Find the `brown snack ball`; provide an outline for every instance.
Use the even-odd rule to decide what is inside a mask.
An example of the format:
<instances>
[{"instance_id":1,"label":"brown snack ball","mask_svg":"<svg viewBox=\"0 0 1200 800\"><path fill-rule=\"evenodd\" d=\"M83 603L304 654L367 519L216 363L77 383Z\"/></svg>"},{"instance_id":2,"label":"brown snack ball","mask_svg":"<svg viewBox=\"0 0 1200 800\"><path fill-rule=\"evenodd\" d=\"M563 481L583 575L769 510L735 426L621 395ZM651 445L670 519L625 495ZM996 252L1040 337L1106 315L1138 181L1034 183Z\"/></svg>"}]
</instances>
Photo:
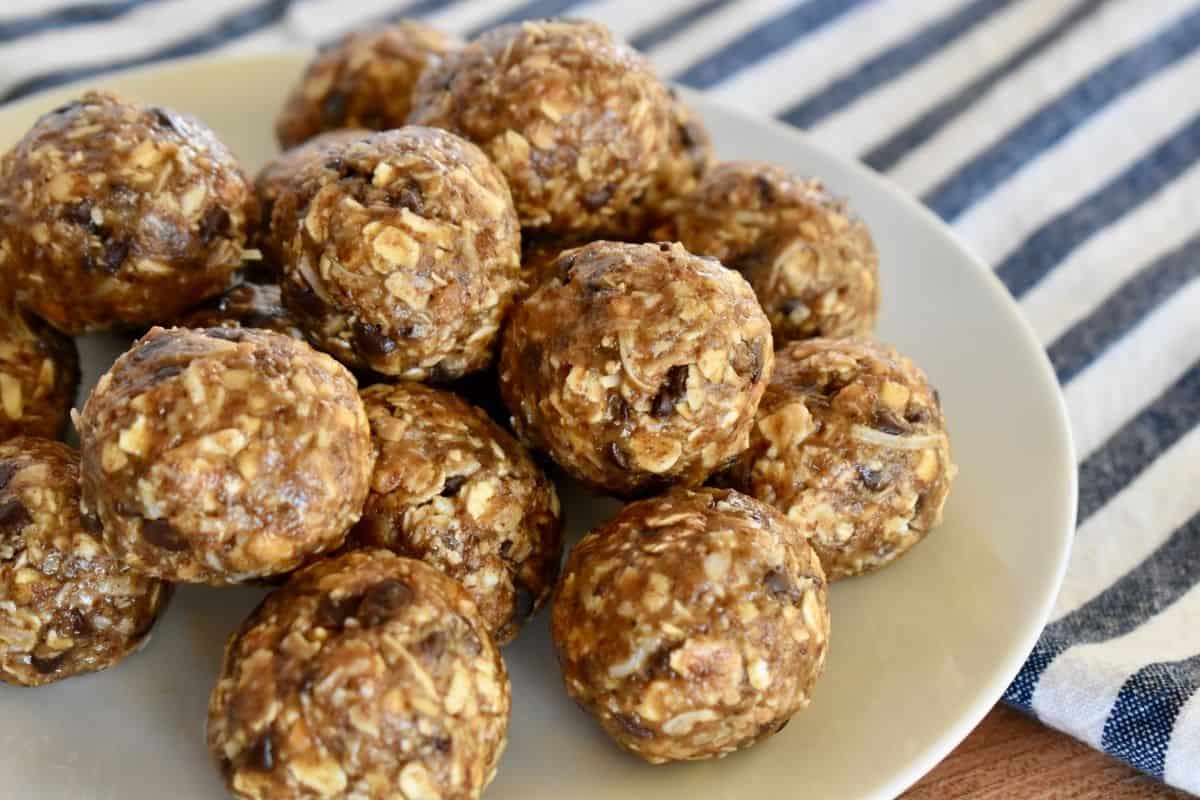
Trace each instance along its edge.
<instances>
[{"instance_id":1,"label":"brown snack ball","mask_svg":"<svg viewBox=\"0 0 1200 800\"><path fill-rule=\"evenodd\" d=\"M957 469L953 464L939 400L920 368L890 347L868 341L815 339L791 344L777 352L775 372L758 411L749 447L723 480L781 510L802 529L816 551L831 581L880 568L908 551L941 521L942 511Z\"/></svg>"},{"instance_id":2,"label":"brown snack ball","mask_svg":"<svg viewBox=\"0 0 1200 800\"><path fill-rule=\"evenodd\" d=\"M338 547L360 515L374 461L367 419L352 376L333 359L290 337L259 329L151 329L102 376L77 419L82 452L82 498L85 512L99 517L109 550L143 573L177 581L220 585L287 572L314 555Z\"/></svg>"},{"instance_id":3,"label":"brown snack ball","mask_svg":"<svg viewBox=\"0 0 1200 800\"><path fill-rule=\"evenodd\" d=\"M363 516L350 536L351 544L385 547L401 555L422 559L461 583L471 593L491 635L500 646L509 643L549 597L562 555L562 522L556 489L517 441L480 411L450 392L412 383L377 384L361 392L375 442L377 459Z\"/></svg>"},{"instance_id":4,"label":"brown snack ball","mask_svg":"<svg viewBox=\"0 0 1200 800\"><path fill-rule=\"evenodd\" d=\"M316 345L347 364L406 379L447 381L489 365L500 326L519 287L520 233L510 194L501 174L474 145L445 131L411 127L375 134L341 148L327 161L310 164L276 203L271 227L282 256L284 301Z\"/></svg>"},{"instance_id":5,"label":"brown snack ball","mask_svg":"<svg viewBox=\"0 0 1200 800\"><path fill-rule=\"evenodd\" d=\"M670 129L667 148L659 168L644 195L624 212L625 220L619 227L628 238L640 240L652 238L651 229L669 221L682 205L684 198L696 189L700 181L716 163L716 156L709 133L699 115L682 100L674 89L670 89L669 121Z\"/></svg>"},{"instance_id":6,"label":"brown snack ball","mask_svg":"<svg viewBox=\"0 0 1200 800\"><path fill-rule=\"evenodd\" d=\"M257 213L249 183L238 162L212 131L196 120L161 108L125 103L112 95L92 92L44 115L0 162L0 264L14 279L19 302L61 330L70 334L146 325L172 317L225 289L242 260L243 249Z\"/></svg>"},{"instance_id":7,"label":"brown snack ball","mask_svg":"<svg viewBox=\"0 0 1200 800\"><path fill-rule=\"evenodd\" d=\"M479 144L503 172L511 188L523 228L560 235L583 235L614 230L622 211L642 195L657 174L670 134L667 91L645 59L601 24L588 21L542 20L504 25L489 30L427 71L417 85L410 122L449 129Z\"/></svg>"},{"instance_id":8,"label":"brown snack ball","mask_svg":"<svg viewBox=\"0 0 1200 800\"><path fill-rule=\"evenodd\" d=\"M111 667L144 645L156 619L170 595L170 585L134 572L106 553L98 533L85 526L79 511L79 455L64 444L36 437L17 437L0 444L0 682L22 686L38 686Z\"/></svg>"},{"instance_id":9,"label":"brown snack ball","mask_svg":"<svg viewBox=\"0 0 1200 800\"><path fill-rule=\"evenodd\" d=\"M831 196L819 180L799 178L782 167L754 162L724 162L712 169L692 193L682 200L671 223L658 231L660 237L677 239L693 252L714 257L743 273L753 287L772 324L777 343L820 336L836 338L871 334L877 318L879 303L878 256L868 228L850 212L845 202Z\"/></svg>"},{"instance_id":10,"label":"brown snack ball","mask_svg":"<svg viewBox=\"0 0 1200 800\"><path fill-rule=\"evenodd\" d=\"M751 745L779 731L795 713L808 705L812 689L823 669L829 633L825 580L817 557L794 525L772 508L736 492L715 489L687 490L676 488L663 496L630 504L609 522L586 536L570 553L553 605L552 632L566 689L573 699L594 716L620 747L652 763L718 757Z\"/></svg>"},{"instance_id":11,"label":"brown snack ball","mask_svg":"<svg viewBox=\"0 0 1200 800\"><path fill-rule=\"evenodd\" d=\"M320 133L338 128L391 129L403 126L410 112L413 91L423 70L442 56L460 45L457 40L415 20L400 20L382 27L352 31L318 52L288 96L276 122L276 135L282 147L294 147Z\"/></svg>"},{"instance_id":12,"label":"brown snack ball","mask_svg":"<svg viewBox=\"0 0 1200 800\"><path fill-rule=\"evenodd\" d=\"M0 441L23 434L53 439L63 437L80 378L78 352L74 340L60 333L44 322L23 311L11 303L0 303Z\"/></svg>"},{"instance_id":13,"label":"brown snack ball","mask_svg":"<svg viewBox=\"0 0 1200 800\"><path fill-rule=\"evenodd\" d=\"M208 747L228 787L236 797L257 800L269 798L477 798L492 779L505 746L510 706L510 687L504 663L468 593L454 581L422 562L376 550L352 552L306 567L265 600L228 640L221 674L210 700L207 733Z\"/></svg>"},{"instance_id":14,"label":"brown snack ball","mask_svg":"<svg viewBox=\"0 0 1200 800\"><path fill-rule=\"evenodd\" d=\"M246 282L232 288L225 293L188 313L179 322L180 326L192 328L255 328L273 331L301 341L305 341L305 335L294 316L283 307L280 289L277 285Z\"/></svg>"},{"instance_id":15,"label":"brown snack ball","mask_svg":"<svg viewBox=\"0 0 1200 800\"><path fill-rule=\"evenodd\" d=\"M330 158L340 148L369 135L371 131L355 128L344 128L325 132L282 152L265 164L255 178L254 187L258 202L261 208L262 224L254 240L265 255L267 268L277 271L281 256L276 247L276 239L271 232L271 222L275 203L290 187L307 166Z\"/></svg>"},{"instance_id":16,"label":"brown snack ball","mask_svg":"<svg viewBox=\"0 0 1200 800\"><path fill-rule=\"evenodd\" d=\"M556 269L561 278L547 281L519 306L506 329L500 360L501 392L520 437L552 456L568 473L598 490L622 496L637 496L674 484L697 485L733 459L746 446L755 411L773 367L770 327L747 282L715 261L691 255L678 244L641 245L598 242L560 254Z\"/></svg>"}]
</instances>

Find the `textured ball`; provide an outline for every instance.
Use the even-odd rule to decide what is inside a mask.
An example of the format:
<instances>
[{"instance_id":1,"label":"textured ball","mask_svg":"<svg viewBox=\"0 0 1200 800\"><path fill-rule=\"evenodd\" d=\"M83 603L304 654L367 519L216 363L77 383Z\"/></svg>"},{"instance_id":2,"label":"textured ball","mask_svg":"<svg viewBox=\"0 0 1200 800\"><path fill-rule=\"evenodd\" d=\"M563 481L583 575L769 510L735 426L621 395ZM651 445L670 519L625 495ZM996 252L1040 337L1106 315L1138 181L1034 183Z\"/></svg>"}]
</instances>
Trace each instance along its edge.
<instances>
[{"instance_id":1,"label":"textured ball","mask_svg":"<svg viewBox=\"0 0 1200 800\"><path fill-rule=\"evenodd\" d=\"M940 401L919 367L890 347L864 340L815 340L793 343L777 353L775 373L758 410L750 446L725 478L730 484L778 508L800 527L818 554L830 579L835 580L882 567L908 551L939 523L955 472Z\"/></svg>"},{"instance_id":2,"label":"textured ball","mask_svg":"<svg viewBox=\"0 0 1200 800\"><path fill-rule=\"evenodd\" d=\"M225 289L242 262L242 253L257 213L249 182L231 153L202 122L163 109L127 103L107 94L90 93L40 117L31 130L0 161L0 266L13 279L19 302L67 334L143 325L170 318Z\"/></svg>"},{"instance_id":3,"label":"textured ball","mask_svg":"<svg viewBox=\"0 0 1200 800\"><path fill-rule=\"evenodd\" d=\"M712 260L693 256L677 244L641 245L598 242L560 254L555 268L560 278L547 280L519 306L506 330L500 361L501 392L520 436L552 457L572 475L599 490L627 497L656 491L674 483L696 485L730 462L747 444L753 416L772 370L773 354L769 324L744 279Z\"/></svg>"},{"instance_id":4,"label":"textured ball","mask_svg":"<svg viewBox=\"0 0 1200 800\"><path fill-rule=\"evenodd\" d=\"M73 339L60 333L47 324L8 302L0 304L0 441L23 434L53 439L63 437L78 386L80 375L77 349Z\"/></svg>"},{"instance_id":5,"label":"textured ball","mask_svg":"<svg viewBox=\"0 0 1200 800\"><path fill-rule=\"evenodd\" d=\"M35 686L111 667L142 646L170 594L170 585L134 572L106 553L98 532L86 525L79 512L79 455L64 444L39 438L17 437L0 444L0 682L23 686Z\"/></svg>"},{"instance_id":6,"label":"textured ball","mask_svg":"<svg viewBox=\"0 0 1200 800\"><path fill-rule=\"evenodd\" d=\"M431 566L384 551L356 551L306 567L265 600L228 642L221 674L210 701L207 734L209 748L231 792L239 798L477 798L492 779L505 744L511 693L504 664L466 590Z\"/></svg>"},{"instance_id":7,"label":"textured ball","mask_svg":"<svg viewBox=\"0 0 1200 800\"><path fill-rule=\"evenodd\" d=\"M549 597L562 554L562 522L556 490L522 446L483 412L449 392L411 383L375 384L362 393L378 456L363 516L351 535L351 543L388 548L402 555L422 559L461 583L472 595L494 639L501 645L509 643Z\"/></svg>"},{"instance_id":8,"label":"textured ball","mask_svg":"<svg viewBox=\"0 0 1200 800\"><path fill-rule=\"evenodd\" d=\"M633 503L603 526L585 537L571 552L554 602L552 632L566 689L622 748L652 763L721 756L753 744L780 730L797 711L807 706L813 686L822 672L829 634L825 581L819 562L795 526L773 509L734 491L675 489L660 497Z\"/></svg>"},{"instance_id":9,"label":"textured ball","mask_svg":"<svg viewBox=\"0 0 1200 800\"><path fill-rule=\"evenodd\" d=\"M100 380L78 418L82 457L82 498L85 511L99 518L109 551L143 573L176 581L226 584L287 572L316 554L337 548L360 515L374 461L368 422L352 376L334 360L289 337L264 330L213 328L199 330L154 328L134 345Z\"/></svg>"},{"instance_id":10,"label":"textured ball","mask_svg":"<svg viewBox=\"0 0 1200 800\"><path fill-rule=\"evenodd\" d=\"M459 45L457 41L424 24L411 20L401 20L383 27L353 31L321 50L309 64L300 80L290 92L276 122L276 134L283 148L293 147L322 132L340 128L391 129L403 126L410 111L413 91L422 70Z\"/></svg>"},{"instance_id":11,"label":"textured ball","mask_svg":"<svg viewBox=\"0 0 1200 800\"><path fill-rule=\"evenodd\" d=\"M710 170L691 194L682 199L671 222L657 232L660 237L676 239L691 251L719 259L725 265L741 271L755 291L772 324L777 343L813 337L842 337L870 334L875 325L879 305L878 256L868 228L850 212L845 202L831 196L820 181L799 178L780 166L750 162L725 162Z\"/></svg>"},{"instance_id":12,"label":"textured ball","mask_svg":"<svg viewBox=\"0 0 1200 800\"><path fill-rule=\"evenodd\" d=\"M510 195L502 175L473 144L443 131L411 127L379 133L352 143L306 168L273 207L272 231L283 263L283 300L317 346L349 365L408 379L447 381L489 365L500 325L511 306L520 282L520 233Z\"/></svg>"},{"instance_id":13,"label":"textured ball","mask_svg":"<svg viewBox=\"0 0 1200 800\"><path fill-rule=\"evenodd\" d=\"M511 187L522 227L561 235L593 234L612 230L620 224L619 215L648 189L660 169L670 134L668 92L643 57L597 22L543 20L506 25L491 29L460 50L451 53L424 74L416 89L410 122L449 129L479 144L502 170Z\"/></svg>"}]
</instances>

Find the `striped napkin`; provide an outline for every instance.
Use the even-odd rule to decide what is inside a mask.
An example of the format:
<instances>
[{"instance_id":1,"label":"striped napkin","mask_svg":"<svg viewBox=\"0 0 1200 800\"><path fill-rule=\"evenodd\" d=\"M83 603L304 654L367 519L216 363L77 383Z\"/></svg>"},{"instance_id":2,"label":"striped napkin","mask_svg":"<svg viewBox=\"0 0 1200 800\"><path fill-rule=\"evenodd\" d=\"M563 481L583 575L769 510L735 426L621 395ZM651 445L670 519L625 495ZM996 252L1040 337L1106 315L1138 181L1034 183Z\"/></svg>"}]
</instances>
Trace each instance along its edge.
<instances>
[{"instance_id":1,"label":"striped napkin","mask_svg":"<svg viewBox=\"0 0 1200 800\"><path fill-rule=\"evenodd\" d=\"M1066 583L1049 626L1005 697L1008 702L1168 783L1200 794L1200 415L1200 3L1195 0L612 0L515 0L300 2L285 0L5 0L0 5L0 99L7 100L95 72L212 50L259 50L327 40L354 26L400 15L421 17L443 29L468 36L501 20L567 14L602 20L647 53L665 75L730 103L798 125L828 147L863 160L920 198L952 225L999 274L1042 339L1064 388L1081 461L1079 525Z\"/></svg>"}]
</instances>

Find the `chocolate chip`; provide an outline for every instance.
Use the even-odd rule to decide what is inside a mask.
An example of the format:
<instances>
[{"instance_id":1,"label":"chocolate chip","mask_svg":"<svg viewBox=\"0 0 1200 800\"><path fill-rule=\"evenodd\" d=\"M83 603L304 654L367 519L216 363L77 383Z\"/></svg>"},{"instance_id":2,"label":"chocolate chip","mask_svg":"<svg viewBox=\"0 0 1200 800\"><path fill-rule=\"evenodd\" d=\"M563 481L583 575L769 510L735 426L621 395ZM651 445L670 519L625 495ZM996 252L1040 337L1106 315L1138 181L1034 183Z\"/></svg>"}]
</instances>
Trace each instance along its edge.
<instances>
[{"instance_id":1,"label":"chocolate chip","mask_svg":"<svg viewBox=\"0 0 1200 800\"><path fill-rule=\"evenodd\" d=\"M324 120L328 123L335 124L344 121L347 112L348 102L347 94L339 89L332 89L321 102L321 113Z\"/></svg>"},{"instance_id":2,"label":"chocolate chip","mask_svg":"<svg viewBox=\"0 0 1200 800\"><path fill-rule=\"evenodd\" d=\"M163 549L174 552L179 552L187 549L188 545L186 537L174 526L169 521L162 519L144 519L142 526L142 534L145 539L152 544Z\"/></svg>"},{"instance_id":3,"label":"chocolate chip","mask_svg":"<svg viewBox=\"0 0 1200 800\"><path fill-rule=\"evenodd\" d=\"M689 370L687 365L673 365L667 372L666 378L661 386L652 403L652 414L657 418L662 419L668 417L674 413L676 405L686 397L688 374Z\"/></svg>"},{"instance_id":4,"label":"chocolate chip","mask_svg":"<svg viewBox=\"0 0 1200 800\"><path fill-rule=\"evenodd\" d=\"M327 594L321 597L314 614L314 623L318 626L333 631L341 630L344 626L347 619L355 615L360 603L361 598L356 595L352 595L335 598Z\"/></svg>"},{"instance_id":5,"label":"chocolate chip","mask_svg":"<svg viewBox=\"0 0 1200 800\"><path fill-rule=\"evenodd\" d=\"M628 715L615 712L612 715L613 720L619 724L623 730L635 738L646 739L653 737L653 731L641 724L640 719L636 714Z\"/></svg>"},{"instance_id":6,"label":"chocolate chip","mask_svg":"<svg viewBox=\"0 0 1200 800\"><path fill-rule=\"evenodd\" d=\"M606 412L608 417L615 422L624 427L629 423L632 417L631 409L628 403L619 391L615 391L608 395L606 406Z\"/></svg>"},{"instance_id":7,"label":"chocolate chip","mask_svg":"<svg viewBox=\"0 0 1200 800\"><path fill-rule=\"evenodd\" d=\"M884 477L881 471L872 469L861 464L857 464L856 469L860 479L865 486L872 491L878 491L886 486L888 482Z\"/></svg>"},{"instance_id":8,"label":"chocolate chip","mask_svg":"<svg viewBox=\"0 0 1200 800\"><path fill-rule=\"evenodd\" d=\"M444 384L453 380L455 376L448 366L444 362L440 361L428 368L426 380L430 383L437 384Z\"/></svg>"},{"instance_id":9,"label":"chocolate chip","mask_svg":"<svg viewBox=\"0 0 1200 800\"><path fill-rule=\"evenodd\" d=\"M83 107L83 103L78 100L73 100L51 110L48 114L53 115L64 114Z\"/></svg>"},{"instance_id":10,"label":"chocolate chip","mask_svg":"<svg viewBox=\"0 0 1200 800\"><path fill-rule=\"evenodd\" d=\"M297 283L288 281L286 295L287 306L293 309L300 315L311 318L318 318L324 316L328 306L307 284Z\"/></svg>"},{"instance_id":11,"label":"chocolate chip","mask_svg":"<svg viewBox=\"0 0 1200 800\"><path fill-rule=\"evenodd\" d=\"M98 517L93 513L83 513L80 517L83 528L90 534L96 537L100 537L103 532L102 526Z\"/></svg>"},{"instance_id":12,"label":"chocolate chip","mask_svg":"<svg viewBox=\"0 0 1200 800\"><path fill-rule=\"evenodd\" d=\"M66 656L66 653L61 653L53 656L45 657L31 656L30 663L37 672L44 675L54 673L60 667Z\"/></svg>"},{"instance_id":13,"label":"chocolate chip","mask_svg":"<svg viewBox=\"0 0 1200 800\"><path fill-rule=\"evenodd\" d=\"M648 675L653 678L658 677L670 677L673 671L670 665L670 657L675 648L673 645L663 645L656 649L654 653L648 658Z\"/></svg>"},{"instance_id":14,"label":"chocolate chip","mask_svg":"<svg viewBox=\"0 0 1200 800\"><path fill-rule=\"evenodd\" d=\"M460 489L468 479L466 475L453 475L446 478L441 492L441 496L448 497L456 495Z\"/></svg>"},{"instance_id":15,"label":"chocolate chip","mask_svg":"<svg viewBox=\"0 0 1200 800\"><path fill-rule=\"evenodd\" d=\"M11 460L0 461L0 490L5 489L13 476L18 469L18 464Z\"/></svg>"},{"instance_id":16,"label":"chocolate chip","mask_svg":"<svg viewBox=\"0 0 1200 800\"><path fill-rule=\"evenodd\" d=\"M114 240L105 243L98 264L93 266L98 266L111 275L117 273L128 256L130 251L130 243L123 240Z\"/></svg>"},{"instance_id":17,"label":"chocolate chip","mask_svg":"<svg viewBox=\"0 0 1200 800\"><path fill-rule=\"evenodd\" d=\"M628 470L631 466L628 458L621 447L614 441L610 441L605 447L606 454L612 462L622 469Z\"/></svg>"},{"instance_id":18,"label":"chocolate chip","mask_svg":"<svg viewBox=\"0 0 1200 800\"><path fill-rule=\"evenodd\" d=\"M514 581L515 597L514 619L518 621L523 622L531 618L534 612L537 598L534 592L522 581L519 578Z\"/></svg>"},{"instance_id":19,"label":"chocolate chip","mask_svg":"<svg viewBox=\"0 0 1200 800\"><path fill-rule=\"evenodd\" d=\"M803 596L786 572L779 568L774 568L766 573L763 580L767 589L777 600L790 602L795 605L800 602Z\"/></svg>"},{"instance_id":20,"label":"chocolate chip","mask_svg":"<svg viewBox=\"0 0 1200 800\"><path fill-rule=\"evenodd\" d=\"M388 337L380 327L373 323L355 323L353 331L355 347L369 359L382 359L387 357L395 351L397 346L395 341Z\"/></svg>"},{"instance_id":21,"label":"chocolate chip","mask_svg":"<svg viewBox=\"0 0 1200 800\"><path fill-rule=\"evenodd\" d=\"M599 190L584 195L583 200L584 206L590 211L595 211L603 207L612 197L614 192L614 188L611 184L607 184Z\"/></svg>"},{"instance_id":22,"label":"chocolate chip","mask_svg":"<svg viewBox=\"0 0 1200 800\"><path fill-rule=\"evenodd\" d=\"M32 518L25 506L13 497L0 504L0 533L11 535L19 534L26 526L32 522Z\"/></svg>"},{"instance_id":23,"label":"chocolate chip","mask_svg":"<svg viewBox=\"0 0 1200 800\"><path fill-rule=\"evenodd\" d=\"M424 216L424 207L423 194L419 185L410 181L400 190L397 196L396 203L397 207L405 208L411 211L418 216Z\"/></svg>"},{"instance_id":24,"label":"chocolate chip","mask_svg":"<svg viewBox=\"0 0 1200 800\"><path fill-rule=\"evenodd\" d=\"M202 218L199 227L199 235L202 242L207 245L215 238L219 236L225 236L230 232L231 218L227 210L219 206L212 206L207 209Z\"/></svg>"},{"instance_id":25,"label":"chocolate chip","mask_svg":"<svg viewBox=\"0 0 1200 800\"><path fill-rule=\"evenodd\" d=\"M375 585L364 595L356 615L362 625L371 627L383 624L395 618L398 611L409 604L413 598L413 591L409 585L398 579L387 579Z\"/></svg>"},{"instance_id":26,"label":"chocolate chip","mask_svg":"<svg viewBox=\"0 0 1200 800\"><path fill-rule=\"evenodd\" d=\"M91 624L83 612L76 608L71 608L66 612L64 620L62 624L62 629L73 637L83 636L90 632L92 628Z\"/></svg>"},{"instance_id":27,"label":"chocolate chip","mask_svg":"<svg viewBox=\"0 0 1200 800\"><path fill-rule=\"evenodd\" d=\"M275 763L273 742L270 733L266 733L253 746L246 751L245 766L258 771L269 771L273 769Z\"/></svg>"},{"instance_id":28,"label":"chocolate chip","mask_svg":"<svg viewBox=\"0 0 1200 800\"><path fill-rule=\"evenodd\" d=\"M775 201L777 196L774 186L768 178L760 174L755 176L753 180L755 188L759 195L761 202L765 205L772 205Z\"/></svg>"},{"instance_id":29,"label":"chocolate chip","mask_svg":"<svg viewBox=\"0 0 1200 800\"><path fill-rule=\"evenodd\" d=\"M510 552L512 548L513 542L507 539L502 542L499 548L499 553L502 558L508 558Z\"/></svg>"},{"instance_id":30,"label":"chocolate chip","mask_svg":"<svg viewBox=\"0 0 1200 800\"><path fill-rule=\"evenodd\" d=\"M91 201L85 199L74 203L66 207L63 212L64 217L71 222L79 225L88 226L92 225L91 213L93 206Z\"/></svg>"},{"instance_id":31,"label":"chocolate chip","mask_svg":"<svg viewBox=\"0 0 1200 800\"><path fill-rule=\"evenodd\" d=\"M186 134L177 123L176 118L170 113L164 109L158 107L154 107L149 110L156 122L159 126L184 136Z\"/></svg>"},{"instance_id":32,"label":"chocolate chip","mask_svg":"<svg viewBox=\"0 0 1200 800\"><path fill-rule=\"evenodd\" d=\"M876 412L872 421L872 427L882 432L893 435L899 435L907 432L905 427L889 412L881 409Z\"/></svg>"},{"instance_id":33,"label":"chocolate chip","mask_svg":"<svg viewBox=\"0 0 1200 800\"><path fill-rule=\"evenodd\" d=\"M659 242L658 247L661 252L670 252L671 248L671 244L668 242Z\"/></svg>"}]
</instances>

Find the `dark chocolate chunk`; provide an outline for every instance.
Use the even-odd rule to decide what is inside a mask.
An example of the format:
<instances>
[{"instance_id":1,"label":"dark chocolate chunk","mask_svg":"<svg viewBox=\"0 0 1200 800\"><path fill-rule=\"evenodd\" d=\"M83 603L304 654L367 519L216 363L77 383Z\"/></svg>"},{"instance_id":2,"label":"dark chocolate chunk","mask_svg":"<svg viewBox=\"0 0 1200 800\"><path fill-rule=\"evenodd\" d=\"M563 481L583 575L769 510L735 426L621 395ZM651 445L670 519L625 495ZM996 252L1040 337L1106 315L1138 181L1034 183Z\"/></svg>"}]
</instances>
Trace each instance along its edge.
<instances>
[{"instance_id":1,"label":"dark chocolate chunk","mask_svg":"<svg viewBox=\"0 0 1200 800\"><path fill-rule=\"evenodd\" d=\"M25 506L13 497L0 504L0 534L11 535L19 534L25 527L32 522L32 518Z\"/></svg>"},{"instance_id":2,"label":"dark chocolate chunk","mask_svg":"<svg viewBox=\"0 0 1200 800\"><path fill-rule=\"evenodd\" d=\"M260 771L269 771L273 769L275 763L273 742L270 733L266 733L251 747L246 751L245 764L248 768Z\"/></svg>"},{"instance_id":3,"label":"dark chocolate chunk","mask_svg":"<svg viewBox=\"0 0 1200 800\"><path fill-rule=\"evenodd\" d=\"M123 240L113 240L105 244L100 257L99 266L109 274L117 274L130 252L130 243Z\"/></svg>"},{"instance_id":4,"label":"dark chocolate chunk","mask_svg":"<svg viewBox=\"0 0 1200 800\"><path fill-rule=\"evenodd\" d=\"M153 116L156 123L161 127L174 132L182 136L186 133L177 122L176 118L168 111L159 107L153 107L149 110Z\"/></svg>"},{"instance_id":5,"label":"dark chocolate chunk","mask_svg":"<svg viewBox=\"0 0 1200 800\"><path fill-rule=\"evenodd\" d=\"M204 214L199 225L199 234L201 241L205 244L211 243L216 237L229 235L231 223L231 217L227 210L219 206L210 206Z\"/></svg>"},{"instance_id":6,"label":"dark chocolate chunk","mask_svg":"<svg viewBox=\"0 0 1200 800\"><path fill-rule=\"evenodd\" d=\"M144 519L142 526L142 535L147 541L156 546L172 552L187 550L188 544L186 537L174 526L169 521L162 519Z\"/></svg>"},{"instance_id":7,"label":"dark chocolate chunk","mask_svg":"<svg viewBox=\"0 0 1200 800\"><path fill-rule=\"evenodd\" d=\"M464 485L468 478L466 475L452 475L445 478L441 495L447 497L456 495L462 486Z\"/></svg>"},{"instance_id":8,"label":"dark chocolate chunk","mask_svg":"<svg viewBox=\"0 0 1200 800\"><path fill-rule=\"evenodd\" d=\"M687 382L689 370L687 365L673 365L667 372L666 378L661 386L652 403L652 413L656 418L663 419L674 413L676 405L685 398L687 390Z\"/></svg>"},{"instance_id":9,"label":"dark chocolate chunk","mask_svg":"<svg viewBox=\"0 0 1200 800\"><path fill-rule=\"evenodd\" d=\"M419 185L414 182L410 181L399 191L395 204L399 207L406 208L418 216L424 216L424 203L422 190Z\"/></svg>"},{"instance_id":10,"label":"dark chocolate chunk","mask_svg":"<svg viewBox=\"0 0 1200 800\"><path fill-rule=\"evenodd\" d=\"M630 470L631 464L627 456L618 443L614 441L610 441L605 448L606 455L612 460L612 462L622 469Z\"/></svg>"},{"instance_id":11,"label":"dark chocolate chunk","mask_svg":"<svg viewBox=\"0 0 1200 800\"><path fill-rule=\"evenodd\" d=\"M632 413L629 405L619 391L615 391L608 395L606 406L607 416L613 421L624 427L628 424L632 417Z\"/></svg>"},{"instance_id":12,"label":"dark chocolate chunk","mask_svg":"<svg viewBox=\"0 0 1200 800\"><path fill-rule=\"evenodd\" d=\"M361 624L367 627L371 627L383 624L395 618L397 611L410 603L413 598L413 591L409 585L398 579L386 579L370 588L363 597L356 615Z\"/></svg>"},{"instance_id":13,"label":"dark chocolate chunk","mask_svg":"<svg viewBox=\"0 0 1200 800\"><path fill-rule=\"evenodd\" d=\"M878 491L886 486L888 482L881 471L872 469L861 464L857 464L856 470L864 486L872 491Z\"/></svg>"},{"instance_id":14,"label":"dark chocolate chunk","mask_svg":"<svg viewBox=\"0 0 1200 800\"><path fill-rule=\"evenodd\" d=\"M636 714L632 714L628 715L615 712L612 715L613 720L623 729L629 734L637 738L644 739L652 738L654 734L652 730L641 724L640 719Z\"/></svg>"},{"instance_id":15,"label":"dark chocolate chunk","mask_svg":"<svg viewBox=\"0 0 1200 800\"><path fill-rule=\"evenodd\" d=\"M351 595L335 598L327 594L321 597L314 615L314 623L318 626L333 631L341 630L344 626L347 619L355 615L361 601L360 597L356 595Z\"/></svg>"},{"instance_id":16,"label":"dark chocolate chunk","mask_svg":"<svg viewBox=\"0 0 1200 800\"><path fill-rule=\"evenodd\" d=\"M766 573L764 577L764 584L773 597L781 601L787 601L797 605L802 599L803 594L783 569L775 568Z\"/></svg>"},{"instance_id":17,"label":"dark chocolate chunk","mask_svg":"<svg viewBox=\"0 0 1200 800\"><path fill-rule=\"evenodd\" d=\"M380 359L385 358L395 351L397 344L379 327L373 323L355 323L353 331L355 347L368 359Z\"/></svg>"},{"instance_id":18,"label":"dark chocolate chunk","mask_svg":"<svg viewBox=\"0 0 1200 800\"><path fill-rule=\"evenodd\" d=\"M66 656L66 653L62 653L47 657L30 656L30 663L37 672L44 675L51 674L58 670Z\"/></svg>"}]
</instances>

